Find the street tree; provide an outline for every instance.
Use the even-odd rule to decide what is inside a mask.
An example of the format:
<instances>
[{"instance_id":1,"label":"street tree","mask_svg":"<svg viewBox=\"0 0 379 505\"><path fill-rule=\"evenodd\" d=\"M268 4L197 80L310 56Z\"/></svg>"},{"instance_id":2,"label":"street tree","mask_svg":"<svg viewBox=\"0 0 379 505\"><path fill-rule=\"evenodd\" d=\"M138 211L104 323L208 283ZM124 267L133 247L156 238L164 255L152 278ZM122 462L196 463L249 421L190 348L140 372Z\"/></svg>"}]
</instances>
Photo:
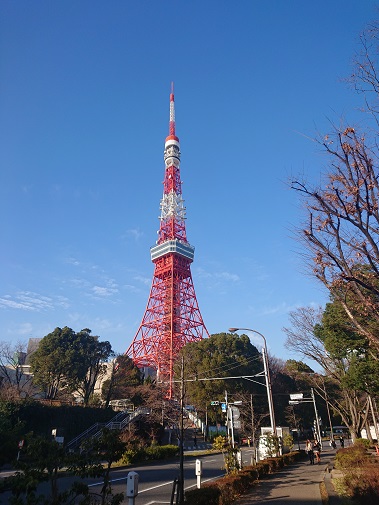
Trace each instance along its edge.
<instances>
[{"instance_id":1,"label":"street tree","mask_svg":"<svg viewBox=\"0 0 379 505\"><path fill-rule=\"evenodd\" d=\"M369 382L362 389L362 382L365 378L369 381L370 369L365 369L365 375L358 380L357 369L363 371L366 358L362 355L365 339L358 331L354 332L349 321L344 316L344 310L338 299L328 304L320 319L320 313L312 308L302 308L289 314L292 327L283 329L287 335L286 348L301 354L307 359L312 361L324 370L324 374L305 372L299 369L298 377L303 381L307 381L341 418L350 429L355 437L360 436L360 431L366 422L368 409L367 408ZM291 367L293 374L297 369L293 361ZM304 338L304 328L307 324L307 338ZM303 314L307 314L306 323L302 319ZM372 357L369 361L371 367L375 361ZM366 348L368 347L366 338Z\"/></svg>"},{"instance_id":2,"label":"street tree","mask_svg":"<svg viewBox=\"0 0 379 505\"><path fill-rule=\"evenodd\" d=\"M314 331L317 338L322 341L325 347L333 358L336 365L337 372L341 377L342 385L348 388L359 390L376 396L379 392L379 351L375 348L370 347L368 339L363 336L354 325L351 320L347 319L346 315L341 303L338 299L326 305L321 323L316 324ZM372 321L368 318L360 323L373 328L377 321Z\"/></svg>"},{"instance_id":3,"label":"street tree","mask_svg":"<svg viewBox=\"0 0 379 505\"><path fill-rule=\"evenodd\" d=\"M262 393L261 389L253 382L242 379L242 376L251 376L263 371L262 357L247 335L237 335L233 333L219 333L200 341L187 344L181 351L184 358L184 378L186 382L187 401L202 410L213 401L219 401L225 399L225 390L232 400L235 395L243 393ZM175 377L180 379L180 369L177 367ZM224 379L224 377L237 377L234 379Z\"/></svg>"},{"instance_id":4,"label":"street tree","mask_svg":"<svg viewBox=\"0 0 379 505\"><path fill-rule=\"evenodd\" d=\"M323 283L334 298L339 300L347 316L354 324L357 331L368 339L372 346L379 348L379 333L363 323L367 317L379 324L379 247L378 242L379 220L379 185L378 148L377 139L379 119L378 42L379 25L375 22L361 35L361 52L357 57L352 79L356 90L363 94L366 111L371 114L372 122L365 131L351 124L333 128L330 134L314 139L327 155L328 165L324 180L320 185L313 185L302 180L294 180L291 185L303 198L305 206L305 222L297 229L298 236L308 252L308 263L311 273Z\"/></svg>"}]
</instances>

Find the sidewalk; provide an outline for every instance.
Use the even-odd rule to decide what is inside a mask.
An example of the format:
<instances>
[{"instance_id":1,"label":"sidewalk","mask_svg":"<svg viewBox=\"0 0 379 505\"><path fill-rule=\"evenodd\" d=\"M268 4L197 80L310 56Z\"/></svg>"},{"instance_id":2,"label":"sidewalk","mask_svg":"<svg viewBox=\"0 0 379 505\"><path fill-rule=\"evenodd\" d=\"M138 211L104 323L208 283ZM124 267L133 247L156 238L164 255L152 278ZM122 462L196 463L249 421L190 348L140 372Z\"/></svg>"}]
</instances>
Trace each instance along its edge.
<instances>
[{"instance_id":1,"label":"sidewalk","mask_svg":"<svg viewBox=\"0 0 379 505\"><path fill-rule=\"evenodd\" d=\"M337 505L339 502L338 496L335 495L332 483L330 470L332 467L336 451L326 446L322 452L320 464L310 465L308 460L301 461L284 468L280 471L268 476L262 480L236 502L235 505L257 505L264 504L287 505L322 505L321 488L329 494L329 505Z\"/></svg>"}]
</instances>

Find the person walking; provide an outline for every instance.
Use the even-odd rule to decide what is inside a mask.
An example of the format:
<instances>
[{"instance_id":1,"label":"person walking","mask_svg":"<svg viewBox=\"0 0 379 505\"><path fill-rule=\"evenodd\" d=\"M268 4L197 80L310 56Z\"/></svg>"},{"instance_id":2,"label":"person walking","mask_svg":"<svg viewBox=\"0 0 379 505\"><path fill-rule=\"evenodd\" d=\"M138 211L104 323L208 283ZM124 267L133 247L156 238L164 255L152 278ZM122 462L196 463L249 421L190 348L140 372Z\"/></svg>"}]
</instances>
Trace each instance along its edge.
<instances>
[{"instance_id":1,"label":"person walking","mask_svg":"<svg viewBox=\"0 0 379 505\"><path fill-rule=\"evenodd\" d=\"M314 458L313 445L312 443L309 439L306 441L305 450L307 452L309 460L311 465L314 465Z\"/></svg>"},{"instance_id":2,"label":"person walking","mask_svg":"<svg viewBox=\"0 0 379 505\"><path fill-rule=\"evenodd\" d=\"M321 446L319 442L316 440L314 440L313 446L313 450L314 454L317 464L319 464L321 460L320 455L321 450Z\"/></svg>"},{"instance_id":3,"label":"person walking","mask_svg":"<svg viewBox=\"0 0 379 505\"><path fill-rule=\"evenodd\" d=\"M341 448L344 448L344 439L342 435L340 438L340 444Z\"/></svg>"}]
</instances>

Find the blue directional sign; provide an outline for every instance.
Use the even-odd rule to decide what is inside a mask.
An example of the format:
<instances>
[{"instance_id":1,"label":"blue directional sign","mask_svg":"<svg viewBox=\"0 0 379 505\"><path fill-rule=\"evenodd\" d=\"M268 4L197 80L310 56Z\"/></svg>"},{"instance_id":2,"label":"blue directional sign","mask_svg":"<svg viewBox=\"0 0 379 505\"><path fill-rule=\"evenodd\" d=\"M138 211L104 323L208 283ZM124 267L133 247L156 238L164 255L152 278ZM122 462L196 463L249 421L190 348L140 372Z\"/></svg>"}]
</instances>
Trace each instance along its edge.
<instances>
[{"instance_id":1,"label":"blue directional sign","mask_svg":"<svg viewBox=\"0 0 379 505\"><path fill-rule=\"evenodd\" d=\"M226 412L227 411L227 407L226 403L221 403L221 406L222 412Z\"/></svg>"}]
</instances>

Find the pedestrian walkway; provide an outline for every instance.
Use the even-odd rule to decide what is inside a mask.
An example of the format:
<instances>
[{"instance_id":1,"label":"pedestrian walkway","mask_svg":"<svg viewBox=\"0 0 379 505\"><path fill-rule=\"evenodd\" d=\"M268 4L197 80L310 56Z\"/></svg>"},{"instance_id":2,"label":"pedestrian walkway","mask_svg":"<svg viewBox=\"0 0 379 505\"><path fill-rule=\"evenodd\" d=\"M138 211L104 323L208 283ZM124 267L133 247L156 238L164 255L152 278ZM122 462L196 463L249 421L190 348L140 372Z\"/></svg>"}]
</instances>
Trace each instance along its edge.
<instances>
[{"instance_id":1,"label":"pedestrian walkway","mask_svg":"<svg viewBox=\"0 0 379 505\"><path fill-rule=\"evenodd\" d=\"M280 471L268 476L255 485L249 492L238 500L234 505L258 505L262 504L289 505L322 505L320 484L323 483L325 478L329 478L328 489L332 493L332 486L330 480L330 474L328 471L332 466L336 451L328 447L322 451L320 464L310 465L308 460L301 461L286 467ZM333 504L338 502L335 496L333 496Z\"/></svg>"}]
</instances>

